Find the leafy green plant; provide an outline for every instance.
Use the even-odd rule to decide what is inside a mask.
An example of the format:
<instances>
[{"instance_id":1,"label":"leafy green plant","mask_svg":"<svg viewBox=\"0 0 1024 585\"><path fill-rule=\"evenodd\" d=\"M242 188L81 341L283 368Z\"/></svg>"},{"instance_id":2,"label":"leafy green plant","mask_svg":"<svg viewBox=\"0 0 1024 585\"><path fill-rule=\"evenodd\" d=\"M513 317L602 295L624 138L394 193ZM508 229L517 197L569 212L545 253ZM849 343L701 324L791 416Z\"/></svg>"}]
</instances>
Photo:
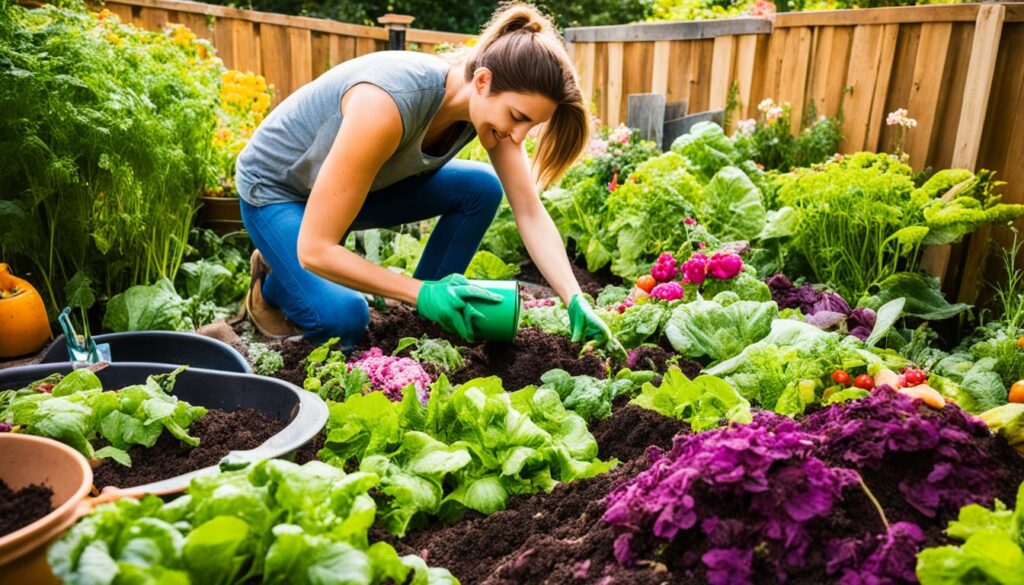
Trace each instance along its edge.
<instances>
[{"instance_id":1,"label":"leafy green plant","mask_svg":"<svg viewBox=\"0 0 1024 585\"><path fill-rule=\"evenodd\" d=\"M1024 570L1024 538L1020 529L1024 526L1024 484L1017 493L1015 510L1010 510L997 499L992 510L973 503L960 509L958 519L949 523L945 534L963 544L926 548L919 553L916 570L917 577L923 585L949 585L964 583L1019 584Z\"/></svg>"},{"instance_id":2,"label":"leafy green plant","mask_svg":"<svg viewBox=\"0 0 1024 585\"><path fill-rule=\"evenodd\" d=\"M36 277L51 314L67 303L66 285L79 273L86 277L96 299L105 299L134 285L154 282L163 277L173 280L182 264L197 195L215 171L211 164L222 68L208 43L176 43L171 33L152 33L118 22L116 17L89 14L79 2L30 10L6 0L0 6L0 141L2 151L20 154L0 162L0 181L6 186L0 201L0 219L8 229L0 231L0 255Z\"/></svg>"},{"instance_id":3,"label":"leafy green plant","mask_svg":"<svg viewBox=\"0 0 1024 585\"><path fill-rule=\"evenodd\" d=\"M720 378L709 375L701 375L690 381L677 366L672 366L663 378L661 384L656 386L649 382L644 384L640 393L631 403L660 413L664 415L686 421L694 431L699 432L716 427L723 421L748 424L752 421L750 403L731 386Z\"/></svg>"},{"instance_id":4,"label":"leafy green plant","mask_svg":"<svg viewBox=\"0 0 1024 585\"><path fill-rule=\"evenodd\" d=\"M794 167L804 167L823 162L838 152L841 135L841 118L818 117L814 104L810 105L803 119L802 129L795 137L791 131L793 113L789 103L776 104L769 98L758 104L759 118L739 121L737 132L732 136L737 149L767 171L775 170L788 171Z\"/></svg>"},{"instance_id":5,"label":"leafy green plant","mask_svg":"<svg viewBox=\"0 0 1024 585\"><path fill-rule=\"evenodd\" d=\"M460 348L453 346L449 341L442 339L433 339L424 334L420 339L409 337L400 339L392 355L398 355L407 348L412 348L409 354L413 359L419 362L432 364L442 372L450 373L462 368L464 361Z\"/></svg>"},{"instance_id":6,"label":"leafy green plant","mask_svg":"<svg viewBox=\"0 0 1024 585\"><path fill-rule=\"evenodd\" d=\"M151 448L165 430L189 446L198 446L199 438L188 435L188 427L207 410L180 400L170 393L177 375L184 370L184 366L171 373L149 376L145 384L129 386L118 390L104 391L99 378L89 369L77 369L66 375L55 374L21 389L0 391L0 421L10 424L14 431L55 439L71 446L89 458L110 458L129 467L132 461L126 451L132 444ZM93 443L101 439L109 444L96 451Z\"/></svg>"},{"instance_id":7,"label":"leafy green plant","mask_svg":"<svg viewBox=\"0 0 1024 585\"><path fill-rule=\"evenodd\" d=\"M665 334L675 350L686 357L695 358L707 356L716 361L727 359L738 354L749 345L760 340L769 334L773 320L778 314L777 305L771 301L763 302L738 300L736 294L727 292L717 295L710 301L701 299L688 303L681 304L673 310L665 329Z\"/></svg>"},{"instance_id":8,"label":"leafy green plant","mask_svg":"<svg viewBox=\"0 0 1024 585\"><path fill-rule=\"evenodd\" d=\"M318 453L323 460L339 467L355 467L381 477L378 500L384 525L391 533L402 536L410 525L418 525L429 518L456 519L468 508L487 515L504 508L510 495L549 491L560 481L589 477L610 469L613 463L597 460L597 444L580 416L565 409L555 390L530 387L511 393L505 392L498 377L474 379L453 389L443 375L431 388L428 402L422 405L412 389L406 388L402 402L392 402L378 392L350 396L345 402L331 403L325 447Z\"/></svg>"},{"instance_id":9,"label":"leafy green plant","mask_svg":"<svg viewBox=\"0 0 1024 585\"><path fill-rule=\"evenodd\" d=\"M589 422L610 417L612 402L619 396L633 394L643 385L652 380L655 374L650 371L632 371L628 369L620 370L614 377L603 380L584 375L574 376L561 369L552 369L541 376L542 388L555 390L566 409L573 411Z\"/></svg>"},{"instance_id":10,"label":"leafy green plant","mask_svg":"<svg viewBox=\"0 0 1024 585\"><path fill-rule=\"evenodd\" d=\"M61 537L50 549L47 558L56 575L67 583L122 583L138 581L168 583L216 583L231 585L255 582L338 585L353 584L415 583L425 585L458 585L458 581L445 569L429 568L421 557L410 555L399 557L392 546L383 542L368 543L377 507L368 492L381 481L375 474L362 472L348 473L315 460L302 466L272 458L247 469L193 479L184 496L168 503L152 495L100 505Z\"/></svg>"},{"instance_id":11,"label":"leafy green plant","mask_svg":"<svg viewBox=\"0 0 1024 585\"><path fill-rule=\"evenodd\" d=\"M479 250L474 255L470 263L465 272L465 276L472 279L495 280L508 280L513 278L519 273L520 269L517 264L506 263L503 259L492 253L484 250Z\"/></svg>"}]
</instances>

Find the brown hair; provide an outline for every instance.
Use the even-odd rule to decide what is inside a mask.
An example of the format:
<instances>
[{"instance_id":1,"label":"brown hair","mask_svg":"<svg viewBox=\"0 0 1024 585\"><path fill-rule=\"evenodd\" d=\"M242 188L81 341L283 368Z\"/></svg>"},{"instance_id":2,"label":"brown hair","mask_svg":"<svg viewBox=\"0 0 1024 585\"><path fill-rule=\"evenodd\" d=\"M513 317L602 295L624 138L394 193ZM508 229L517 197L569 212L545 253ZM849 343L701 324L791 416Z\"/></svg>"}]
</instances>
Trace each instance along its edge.
<instances>
[{"instance_id":1,"label":"brown hair","mask_svg":"<svg viewBox=\"0 0 1024 585\"><path fill-rule=\"evenodd\" d=\"M480 35L476 45L466 59L465 71L466 81L471 81L477 68L486 67L492 72L490 92L501 93L506 91L540 94L552 100L557 106L552 118L543 126L534 154L532 164L535 177L542 189L550 186L574 163L584 148L589 138L589 115L576 73L559 34L549 19L530 4L514 2L501 5Z\"/></svg>"}]
</instances>

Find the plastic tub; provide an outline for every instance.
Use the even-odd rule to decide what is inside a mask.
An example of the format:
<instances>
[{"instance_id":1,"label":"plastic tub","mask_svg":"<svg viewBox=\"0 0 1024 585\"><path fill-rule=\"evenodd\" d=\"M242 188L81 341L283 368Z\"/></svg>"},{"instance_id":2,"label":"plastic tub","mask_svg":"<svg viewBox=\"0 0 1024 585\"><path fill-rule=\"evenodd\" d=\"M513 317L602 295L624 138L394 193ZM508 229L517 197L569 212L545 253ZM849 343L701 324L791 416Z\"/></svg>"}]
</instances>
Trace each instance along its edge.
<instances>
[{"instance_id":1,"label":"plastic tub","mask_svg":"<svg viewBox=\"0 0 1024 585\"><path fill-rule=\"evenodd\" d=\"M42 584L59 583L52 573L46 559L47 546L68 528L84 513L92 508L87 505L81 509L84 500L92 487L93 474L85 457L72 448L51 439L13 433L2 433L0 437L0 479L16 491L30 484L44 484L54 492L51 501L53 512L18 530L0 537L0 583Z\"/></svg>"},{"instance_id":2,"label":"plastic tub","mask_svg":"<svg viewBox=\"0 0 1024 585\"><path fill-rule=\"evenodd\" d=\"M230 411L242 408L253 408L274 419L290 422L286 427L255 449L231 452L224 458L236 464L289 455L314 437L326 424L328 413L326 405L317 395L280 380L262 376L208 370L190 367L178 375L172 393L179 398L193 404ZM145 363L114 363L96 372L106 389L115 389L144 382L149 375L173 371L177 366L167 364ZM72 367L69 363L39 364L0 371L0 390L21 388L31 382L55 373L69 373ZM183 491L194 477L217 474L219 466L211 466L199 470L145 485L128 488L131 492L145 492L165 494Z\"/></svg>"},{"instance_id":3,"label":"plastic tub","mask_svg":"<svg viewBox=\"0 0 1024 585\"><path fill-rule=\"evenodd\" d=\"M93 338L97 344L105 343L110 344L112 362L137 362L188 365L192 367L229 372L252 373L251 367L242 355L231 346L221 341L194 333L163 331L140 331L97 335ZM65 338L62 334L43 353L39 363L68 362L68 356Z\"/></svg>"}]
</instances>

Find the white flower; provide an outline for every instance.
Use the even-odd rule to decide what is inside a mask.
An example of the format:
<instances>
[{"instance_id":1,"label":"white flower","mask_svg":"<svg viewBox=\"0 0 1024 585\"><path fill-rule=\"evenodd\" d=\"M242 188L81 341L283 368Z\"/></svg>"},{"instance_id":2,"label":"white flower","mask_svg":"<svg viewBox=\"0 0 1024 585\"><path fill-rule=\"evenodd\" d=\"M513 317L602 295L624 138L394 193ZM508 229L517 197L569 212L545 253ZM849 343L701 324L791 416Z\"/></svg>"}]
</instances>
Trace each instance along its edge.
<instances>
[{"instance_id":1,"label":"white flower","mask_svg":"<svg viewBox=\"0 0 1024 585\"><path fill-rule=\"evenodd\" d=\"M886 124L890 126L898 125L907 128L911 128L916 127L917 123L915 119L907 117L908 111L904 108L900 108L895 111L888 114L886 120Z\"/></svg>"},{"instance_id":2,"label":"white flower","mask_svg":"<svg viewBox=\"0 0 1024 585\"><path fill-rule=\"evenodd\" d=\"M755 119L751 118L737 122L737 130L739 134L745 135L749 135L753 133L756 128L757 123Z\"/></svg>"},{"instance_id":3,"label":"white flower","mask_svg":"<svg viewBox=\"0 0 1024 585\"><path fill-rule=\"evenodd\" d=\"M767 113L771 108L775 107L774 101L770 98L765 98L758 106L759 111Z\"/></svg>"},{"instance_id":4,"label":"white flower","mask_svg":"<svg viewBox=\"0 0 1024 585\"><path fill-rule=\"evenodd\" d=\"M775 106L768 109L765 113L766 119L770 122L775 120L781 117L783 113L783 108L779 106Z\"/></svg>"},{"instance_id":5,"label":"white flower","mask_svg":"<svg viewBox=\"0 0 1024 585\"><path fill-rule=\"evenodd\" d=\"M593 138L589 140L584 152L584 156L600 156L605 154L608 148L608 144L606 141L599 138Z\"/></svg>"},{"instance_id":6,"label":"white flower","mask_svg":"<svg viewBox=\"0 0 1024 585\"><path fill-rule=\"evenodd\" d=\"M628 142L633 130L623 124L621 124L609 134L608 143L616 143L625 144Z\"/></svg>"}]
</instances>

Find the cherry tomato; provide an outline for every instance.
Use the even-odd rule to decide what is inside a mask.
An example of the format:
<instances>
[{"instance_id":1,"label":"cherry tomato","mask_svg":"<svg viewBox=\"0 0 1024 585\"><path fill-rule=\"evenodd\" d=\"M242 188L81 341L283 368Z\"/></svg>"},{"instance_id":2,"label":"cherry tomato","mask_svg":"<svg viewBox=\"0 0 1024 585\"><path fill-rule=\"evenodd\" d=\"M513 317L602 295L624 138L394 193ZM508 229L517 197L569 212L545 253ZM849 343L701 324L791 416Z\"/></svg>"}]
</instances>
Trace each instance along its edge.
<instances>
[{"instance_id":1,"label":"cherry tomato","mask_svg":"<svg viewBox=\"0 0 1024 585\"><path fill-rule=\"evenodd\" d=\"M914 386L925 383L927 376L923 370L915 369L908 369L904 373L908 386Z\"/></svg>"},{"instance_id":2,"label":"cherry tomato","mask_svg":"<svg viewBox=\"0 0 1024 585\"><path fill-rule=\"evenodd\" d=\"M867 390L874 388L875 384L873 379L870 375L866 374L859 374L854 380L853 384L855 387Z\"/></svg>"},{"instance_id":3,"label":"cherry tomato","mask_svg":"<svg viewBox=\"0 0 1024 585\"><path fill-rule=\"evenodd\" d=\"M849 386L851 382L850 375L846 371L842 370L836 370L832 376L833 381L837 384L845 386Z\"/></svg>"},{"instance_id":4,"label":"cherry tomato","mask_svg":"<svg viewBox=\"0 0 1024 585\"><path fill-rule=\"evenodd\" d=\"M653 289L657 282L653 276L649 274L647 274L638 278L636 282L636 286L648 294Z\"/></svg>"},{"instance_id":5,"label":"cherry tomato","mask_svg":"<svg viewBox=\"0 0 1024 585\"><path fill-rule=\"evenodd\" d=\"M39 392L51 393L54 386L54 384L50 383L42 383L35 387L35 390Z\"/></svg>"},{"instance_id":6,"label":"cherry tomato","mask_svg":"<svg viewBox=\"0 0 1024 585\"><path fill-rule=\"evenodd\" d=\"M1009 402L1018 403L1024 403L1024 379L1014 382L1009 391Z\"/></svg>"}]
</instances>

